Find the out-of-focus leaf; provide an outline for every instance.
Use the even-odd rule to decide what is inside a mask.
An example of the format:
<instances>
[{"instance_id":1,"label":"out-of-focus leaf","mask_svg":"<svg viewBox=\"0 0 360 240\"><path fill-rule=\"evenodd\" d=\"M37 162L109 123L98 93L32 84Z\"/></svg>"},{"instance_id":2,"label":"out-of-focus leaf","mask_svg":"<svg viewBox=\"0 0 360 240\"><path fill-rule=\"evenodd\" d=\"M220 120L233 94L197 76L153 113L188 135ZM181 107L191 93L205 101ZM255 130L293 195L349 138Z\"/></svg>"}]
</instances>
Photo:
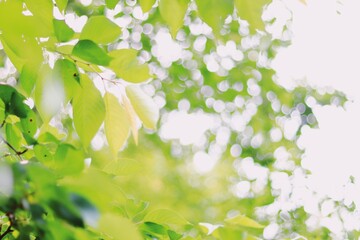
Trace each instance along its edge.
<instances>
[{"instance_id":1,"label":"out-of-focus leaf","mask_svg":"<svg viewBox=\"0 0 360 240\"><path fill-rule=\"evenodd\" d=\"M103 121L105 117L105 105L102 97L99 91L95 86L91 80L85 75L81 75L81 91L74 97L73 102L73 108L74 122L75 128L81 140L84 147L88 147L92 139L95 135Z\"/></svg>"},{"instance_id":2,"label":"out-of-focus leaf","mask_svg":"<svg viewBox=\"0 0 360 240\"><path fill-rule=\"evenodd\" d=\"M107 172L107 173L119 176L130 175L131 175L137 172L141 169L141 163L134 159L124 158L119 158L117 159L112 161L107 164L103 169L103 171Z\"/></svg>"},{"instance_id":3,"label":"out-of-focus leaf","mask_svg":"<svg viewBox=\"0 0 360 240\"><path fill-rule=\"evenodd\" d=\"M175 229L178 229L183 227L188 224L190 223L176 212L172 210L166 209L159 209L148 213L144 218L144 222L154 222L156 223L165 225Z\"/></svg>"},{"instance_id":4,"label":"out-of-focus leaf","mask_svg":"<svg viewBox=\"0 0 360 240\"><path fill-rule=\"evenodd\" d=\"M141 240L143 239L140 234L135 224L133 223L129 220L125 218L112 214L105 214L100 218L99 225L99 230L105 234L108 238L111 238L115 240L122 240L126 239L137 240Z\"/></svg>"},{"instance_id":5,"label":"out-of-focus leaf","mask_svg":"<svg viewBox=\"0 0 360 240\"><path fill-rule=\"evenodd\" d=\"M151 10L153 5L155 4L156 0L139 0L139 5L140 3L141 8L144 13L149 11Z\"/></svg>"},{"instance_id":6,"label":"out-of-focus leaf","mask_svg":"<svg viewBox=\"0 0 360 240\"><path fill-rule=\"evenodd\" d=\"M65 175L70 174L75 174L80 172L84 167L84 156L83 151L77 149L71 145L67 144L63 144L59 145L54 156L54 161L55 167L57 171Z\"/></svg>"},{"instance_id":7,"label":"out-of-focus leaf","mask_svg":"<svg viewBox=\"0 0 360 240\"><path fill-rule=\"evenodd\" d=\"M126 92L129 99L135 111L146 128L152 129L156 129L156 125L159 117L159 110L156 104L152 99L152 98L142 91L140 87L136 85L130 85L126 87Z\"/></svg>"},{"instance_id":8,"label":"out-of-focus leaf","mask_svg":"<svg viewBox=\"0 0 360 240\"><path fill-rule=\"evenodd\" d=\"M235 225L248 228L262 229L266 226L264 226L260 224L254 220L247 217L243 215L237 215L237 216L230 218L229 218L224 221L229 224Z\"/></svg>"},{"instance_id":9,"label":"out-of-focus leaf","mask_svg":"<svg viewBox=\"0 0 360 240\"><path fill-rule=\"evenodd\" d=\"M107 8L112 9L114 9L117 4L119 1L120 0L105 0L105 1Z\"/></svg>"},{"instance_id":10,"label":"out-of-focus leaf","mask_svg":"<svg viewBox=\"0 0 360 240\"><path fill-rule=\"evenodd\" d=\"M72 55L90 63L98 64L99 65L104 66L108 66L111 60L111 59L106 52L95 43L93 41L89 40L80 40L74 47L72 51Z\"/></svg>"},{"instance_id":11,"label":"out-of-focus leaf","mask_svg":"<svg viewBox=\"0 0 360 240\"><path fill-rule=\"evenodd\" d=\"M104 97L105 107L106 105L105 123L104 121L105 127L105 133L110 147L112 151L115 156L119 150L126 142L128 138L130 129L130 124L125 108L121 105L116 97L110 93L106 93Z\"/></svg>"},{"instance_id":12,"label":"out-of-focus leaf","mask_svg":"<svg viewBox=\"0 0 360 240\"><path fill-rule=\"evenodd\" d=\"M262 14L263 7L267 4L271 2L271 0L259 0L255 1L251 0L235 0L235 6L238 12L241 19L248 21L251 33L253 33L257 30L255 29L262 30L264 29L264 24L261 18Z\"/></svg>"},{"instance_id":13,"label":"out-of-focus leaf","mask_svg":"<svg viewBox=\"0 0 360 240\"><path fill-rule=\"evenodd\" d=\"M212 28L215 36L219 36L220 35L220 31L223 25L225 20L228 15L232 14L232 13L234 9L234 0L224 0L220 1L216 0L209 0L205 1L201 0L196 0L196 3L198 8L198 12L200 16L200 18Z\"/></svg>"},{"instance_id":14,"label":"out-of-focus leaf","mask_svg":"<svg viewBox=\"0 0 360 240\"><path fill-rule=\"evenodd\" d=\"M68 2L68 0L55 0L56 4L60 11L61 12L62 12L66 9Z\"/></svg>"},{"instance_id":15,"label":"out-of-focus leaf","mask_svg":"<svg viewBox=\"0 0 360 240\"><path fill-rule=\"evenodd\" d=\"M188 0L160 0L159 5L160 14L170 28L170 32L173 38L176 38L177 31L183 26L183 21L190 1Z\"/></svg>"},{"instance_id":16,"label":"out-of-focus leaf","mask_svg":"<svg viewBox=\"0 0 360 240\"><path fill-rule=\"evenodd\" d=\"M109 53L109 56L113 58L110 64L110 68L115 72L117 76L129 82L135 83L139 83L148 80L151 76L149 73L149 68L147 64L139 64L137 57L138 52L133 49L119 49L121 50L116 50Z\"/></svg>"},{"instance_id":17,"label":"out-of-focus leaf","mask_svg":"<svg viewBox=\"0 0 360 240\"><path fill-rule=\"evenodd\" d=\"M93 16L88 19L88 20L83 29L80 36L80 39L88 39L94 41L95 43L102 44L106 44L110 43L114 41L120 36L121 32L121 30L119 26L104 16Z\"/></svg>"},{"instance_id":18,"label":"out-of-focus leaf","mask_svg":"<svg viewBox=\"0 0 360 240\"><path fill-rule=\"evenodd\" d=\"M75 33L73 29L68 26L64 20L61 20L53 19L53 25L56 38L61 42L66 42L70 40L71 40Z\"/></svg>"},{"instance_id":19,"label":"out-of-focus leaf","mask_svg":"<svg viewBox=\"0 0 360 240\"><path fill-rule=\"evenodd\" d=\"M34 98L37 109L43 121L46 123L50 121L52 117L60 111L61 107L65 102L65 90L64 85L60 78L54 76L54 72L48 65L44 65L41 69L38 76L36 83L35 90L35 96Z\"/></svg>"}]
</instances>

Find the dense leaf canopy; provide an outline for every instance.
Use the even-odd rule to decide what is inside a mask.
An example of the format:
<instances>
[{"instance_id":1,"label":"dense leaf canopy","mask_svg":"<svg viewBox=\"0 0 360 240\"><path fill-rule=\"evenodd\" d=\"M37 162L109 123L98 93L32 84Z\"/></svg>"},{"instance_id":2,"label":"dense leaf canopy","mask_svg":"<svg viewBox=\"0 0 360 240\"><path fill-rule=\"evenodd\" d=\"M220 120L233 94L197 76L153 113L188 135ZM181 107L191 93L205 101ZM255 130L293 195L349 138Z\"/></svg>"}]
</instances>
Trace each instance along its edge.
<instances>
[{"instance_id":1,"label":"dense leaf canopy","mask_svg":"<svg viewBox=\"0 0 360 240\"><path fill-rule=\"evenodd\" d=\"M280 191L274 175L289 179L296 174L306 177L306 171L300 166L301 152L296 144L302 126L316 127L316 121L311 110L315 103L322 105L331 103L335 97L340 105L345 100L341 93L324 94L306 86L287 90L276 83L276 76L270 65L278 48L288 45L287 26L281 26L283 34L276 37L271 33L271 26L277 24L275 15L262 16L262 12L272 2L267 0L126 0L100 0L86 1L64 0L0 0L0 138L0 239L219 239L294 238L301 235L311 239L327 237L329 233L325 227L309 232L304 223L309 216L296 193ZM190 130L197 135L184 136ZM170 134L171 121L175 123Z\"/></svg>"}]
</instances>

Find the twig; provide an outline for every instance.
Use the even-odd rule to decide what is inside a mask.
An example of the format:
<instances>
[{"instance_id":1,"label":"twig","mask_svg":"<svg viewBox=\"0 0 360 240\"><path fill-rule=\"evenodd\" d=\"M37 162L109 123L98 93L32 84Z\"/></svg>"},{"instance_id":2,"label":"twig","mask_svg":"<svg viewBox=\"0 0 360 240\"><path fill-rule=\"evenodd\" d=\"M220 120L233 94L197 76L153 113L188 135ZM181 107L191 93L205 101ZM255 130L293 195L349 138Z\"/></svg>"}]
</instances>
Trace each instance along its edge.
<instances>
[{"instance_id":1,"label":"twig","mask_svg":"<svg viewBox=\"0 0 360 240\"><path fill-rule=\"evenodd\" d=\"M27 152L29 150L27 149L26 149L22 151L17 151L9 142L5 140L3 136L0 135L0 139L12 150L13 150L15 154L19 157L20 160L22 160L21 155ZM4 155L3 157L5 157Z\"/></svg>"}]
</instances>

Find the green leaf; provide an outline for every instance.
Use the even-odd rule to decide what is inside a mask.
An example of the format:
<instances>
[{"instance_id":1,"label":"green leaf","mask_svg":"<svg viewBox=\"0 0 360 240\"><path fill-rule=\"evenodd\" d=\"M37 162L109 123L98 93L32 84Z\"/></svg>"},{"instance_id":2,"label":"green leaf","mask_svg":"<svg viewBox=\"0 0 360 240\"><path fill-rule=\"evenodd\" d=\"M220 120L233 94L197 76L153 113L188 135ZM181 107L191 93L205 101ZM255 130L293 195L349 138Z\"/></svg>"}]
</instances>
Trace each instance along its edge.
<instances>
[{"instance_id":1,"label":"green leaf","mask_svg":"<svg viewBox=\"0 0 360 240\"><path fill-rule=\"evenodd\" d=\"M106 17L102 15L98 16L93 16L89 18L82 31L80 37L80 39L88 39L94 41L95 43L102 44L106 44L114 42L120 35L121 34L121 30L119 26L113 22L111 21Z\"/></svg>"},{"instance_id":2,"label":"green leaf","mask_svg":"<svg viewBox=\"0 0 360 240\"><path fill-rule=\"evenodd\" d=\"M23 131L23 133L25 133L32 137L34 136L38 128L37 123L37 118L36 114L32 111L29 111L26 118L24 118L20 119L21 126Z\"/></svg>"},{"instance_id":3,"label":"green leaf","mask_svg":"<svg viewBox=\"0 0 360 240\"><path fill-rule=\"evenodd\" d=\"M133 223L129 220L125 218L113 214L107 213L109 214L105 214L100 218L99 225L99 230L104 233L107 238L110 238L116 240L122 240L126 239L137 240L141 240L143 239L140 234L135 224Z\"/></svg>"},{"instance_id":4,"label":"green leaf","mask_svg":"<svg viewBox=\"0 0 360 240\"><path fill-rule=\"evenodd\" d=\"M36 77L37 79L38 75L37 71L34 71L34 67L31 64L27 63L22 67L22 69L19 78L19 90L23 92L29 97L34 87L36 82Z\"/></svg>"},{"instance_id":5,"label":"green leaf","mask_svg":"<svg viewBox=\"0 0 360 240\"><path fill-rule=\"evenodd\" d=\"M15 151L20 151L20 147L23 145L24 141L21 131L16 125L10 124L6 124L6 139L9 144L17 150Z\"/></svg>"},{"instance_id":6,"label":"green leaf","mask_svg":"<svg viewBox=\"0 0 360 240\"><path fill-rule=\"evenodd\" d=\"M68 2L68 0L55 0L56 4L60 11L61 12L62 12L66 9Z\"/></svg>"},{"instance_id":7,"label":"green leaf","mask_svg":"<svg viewBox=\"0 0 360 240\"><path fill-rule=\"evenodd\" d=\"M30 110L29 106L24 103L24 102L26 98L22 95L14 88L13 87L8 85L0 84L0 99L4 102L5 106L5 112L9 114L13 114L19 117L20 118L25 118Z\"/></svg>"},{"instance_id":8,"label":"green leaf","mask_svg":"<svg viewBox=\"0 0 360 240\"><path fill-rule=\"evenodd\" d=\"M51 0L39 0L35 1L31 0L23 0L25 3L27 7L32 13L32 14L37 16L41 18L45 21L47 21L42 24L49 24L51 21L53 17L53 4Z\"/></svg>"},{"instance_id":9,"label":"green leaf","mask_svg":"<svg viewBox=\"0 0 360 240\"><path fill-rule=\"evenodd\" d=\"M119 50L116 50L109 53L109 56L114 59L110 62L110 68L115 72L117 76L129 82L135 83L139 83L148 80L151 76L149 73L149 68L147 64L139 64L137 57L138 51L131 49L123 49Z\"/></svg>"},{"instance_id":10,"label":"green leaf","mask_svg":"<svg viewBox=\"0 0 360 240\"><path fill-rule=\"evenodd\" d=\"M224 21L228 15L232 14L232 13L234 9L234 0L221 0L223 1L215 0L206 0L208 1L200 0L196 0L196 3L198 8L198 12L200 16L200 18L212 28L215 36L219 36L220 35L220 31L224 23Z\"/></svg>"},{"instance_id":11,"label":"green leaf","mask_svg":"<svg viewBox=\"0 0 360 240\"><path fill-rule=\"evenodd\" d=\"M145 215L144 222L152 222L163 225L169 226L169 227L177 229L182 228L186 225L190 224L190 223L176 212L172 210L166 209L160 209L149 212L146 216Z\"/></svg>"},{"instance_id":12,"label":"green leaf","mask_svg":"<svg viewBox=\"0 0 360 240\"><path fill-rule=\"evenodd\" d=\"M95 43L93 41L89 40L80 40L74 47L72 51L72 55L88 62L104 66L108 66L111 60L111 59L106 52Z\"/></svg>"},{"instance_id":13,"label":"green leaf","mask_svg":"<svg viewBox=\"0 0 360 240\"><path fill-rule=\"evenodd\" d=\"M130 124L125 108L121 105L120 105L119 101L115 96L110 93L106 93L104 97L105 104L106 108L105 123L105 132L107 140L112 151L115 156L121 147L125 144L128 138L130 129Z\"/></svg>"},{"instance_id":14,"label":"green leaf","mask_svg":"<svg viewBox=\"0 0 360 240\"><path fill-rule=\"evenodd\" d=\"M140 3L141 8L144 13L149 11L151 10L153 5L155 4L156 0L139 0L139 5Z\"/></svg>"},{"instance_id":15,"label":"green leaf","mask_svg":"<svg viewBox=\"0 0 360 240\"><path fill-rule=\"evenodd\" d=\"M5 118L5 104L2 100L1 98L0 100L0 124L2 124L4 122Z\"/></svg>"},{"instance_id":16,"label":"green leaf","mask_svg":"<svg viewBox=\"0 0 360 240\"><path fill-rule=\"evenodd\" d=\"M135 85L130 85L126 87L126 93L135 111L146 128L152 129L154 130L156 129L156 125L159 118L159 110L156 104L151 97L150 97L145 93L143 92L139 86Z\"/></svg>"},{"instance_id":17,"label":"green leaf","mask_svg":"<svg viewBox=\"0 0 360 240\"><path fill-rule=\"evenodd\" d=\"M78 70L75 64L69 60L65 59L60 59L56 61L54 68L54 78L56 78L60 79L64 88L66 96L65 99L65 103L66 103L72 99L75 94L79 91L80 75Z\"/></svg>"},{"instance_id":18,"label":"green leaf","mask_svg":"<svg viewBox=\"0 0 360 240\"><path fill-rule=\"evenodd\" d=\"M140 162L134 159L124 158L119 158L117 159L112 161L107 164L103 169L106 173L112 174L118 176L124 176L131 175L138 172L141 168L141 166Z\"/></svg>"},{"instance_id":19,"label":"green leaf","mask_svg":"<svg viewBox=\"0 0 360 240\"><path fill-rule=\"evenodd\" d=\"M88 147L92 139L95 135L103 121L105 117L105 105L102 97L99 91L95 86L91 80L85 75L81 75L81 89L78 95L75 96L73 100L73 108L74 122L75 128L81 140L84 147Z\"/></svg>"},{"instance_id":20,"label":"green leaf","mask_svg":"<svg viewBox=\"0 0 360 240\"><path fill-rule=\"evenodd\" d=\"M48 145L42 145L38 144L33 147L36 158L46 166L50 166L54 163L52 161L53 159L53 154L50 152L49 147Z\"/></svg>"},{"instance_id":21,"label":"green leaf","mask_svg":"<svg viewBox=\"0 0 360 240\"><path fill-rule=\"evenodd\" d=\"M255 33L257 28L259 30L264 30L264 23L262 19L261 19L263 8L265 5L271 2L271 0L259 0L255 1L251 0L235 0L235 6L241 19L246 20L249 24L249 28L251 33Z\"/></svg>"},{"instance_id":22,"label":"green leaf","mask_svg":"<svg viewBox=\"0 0 360 240\"><path fill-rule=\"evenodd\" d=\"M73 29L68 26L64 20L61 20L53 19L53 25L56 38L61 42L66 42L70 40L71 40L75 33Z\"/></svg>"},{"instance_id":23,"label":"green leaf","mask_svg":"<svg viewBox=\"0 0 360 240\"><path fill-rule=\"evenodd\" d=\"M83 170L84 166L84 156L83 151L77 149L71 145L67 144L61 144L57 149L54 158L55 167L58 171L60 173L65 175L78 173Z\"/></svg>"},{"instance_id":24,"label":"green leaf","mask_svg":"<svg viewBox=\"0 0 360 240\"><path fill-rule=\"evenodd\" d=\"M260 224L254 220L247 217L243 215L237 215L237 216L230 218L226 219L225 221L226 223L234 225L249 228L262 229L266 226L264 226Z\"/></svg>"},{"instance_id":25,"label":"green leaf","mask_svg":"<svg viewBox=\"0 0 360 240\"><path fill-rule=\"evenodd\" d=\"M179 29L182 27L184 18L190 1L188 0L160 0L159 5L160 14L170 28L170 32L173 38L176 38L176 35Z\"/></svg>"},{"instance_id":26,"label":"green leaf","mask_svg":"<svg viewBox=\"0 0 360 240\"><path fill-rule=\"evenodd\" d=\"M112 9L114 9L117 4L119 1L120 0L105 0L105 1L107 8Z\"/></svg>"}]
</instances>

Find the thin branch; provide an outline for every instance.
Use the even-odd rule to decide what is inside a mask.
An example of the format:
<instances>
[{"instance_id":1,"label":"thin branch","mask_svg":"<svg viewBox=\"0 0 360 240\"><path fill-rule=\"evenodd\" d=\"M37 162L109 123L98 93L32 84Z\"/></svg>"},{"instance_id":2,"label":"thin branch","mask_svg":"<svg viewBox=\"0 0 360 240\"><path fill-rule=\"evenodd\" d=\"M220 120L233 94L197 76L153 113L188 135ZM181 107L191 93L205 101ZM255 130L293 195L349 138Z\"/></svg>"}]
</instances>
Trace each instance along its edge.
<instances>
[{"instance_id":1,"label":"thin branch","mask_svg":"<svg viewBox=\"0 0 360 240\"><path fill-rule=\"evenodd\" d=\"M9 142L5 140L3 136L0 135L0 139L18 156L21 161L22 159L21 155L27 152L29 150L27 149L26 149L22 151L17 151ZM4 156L1 157L5 157L6 153Z\"/></svg>"}]
</instances>

